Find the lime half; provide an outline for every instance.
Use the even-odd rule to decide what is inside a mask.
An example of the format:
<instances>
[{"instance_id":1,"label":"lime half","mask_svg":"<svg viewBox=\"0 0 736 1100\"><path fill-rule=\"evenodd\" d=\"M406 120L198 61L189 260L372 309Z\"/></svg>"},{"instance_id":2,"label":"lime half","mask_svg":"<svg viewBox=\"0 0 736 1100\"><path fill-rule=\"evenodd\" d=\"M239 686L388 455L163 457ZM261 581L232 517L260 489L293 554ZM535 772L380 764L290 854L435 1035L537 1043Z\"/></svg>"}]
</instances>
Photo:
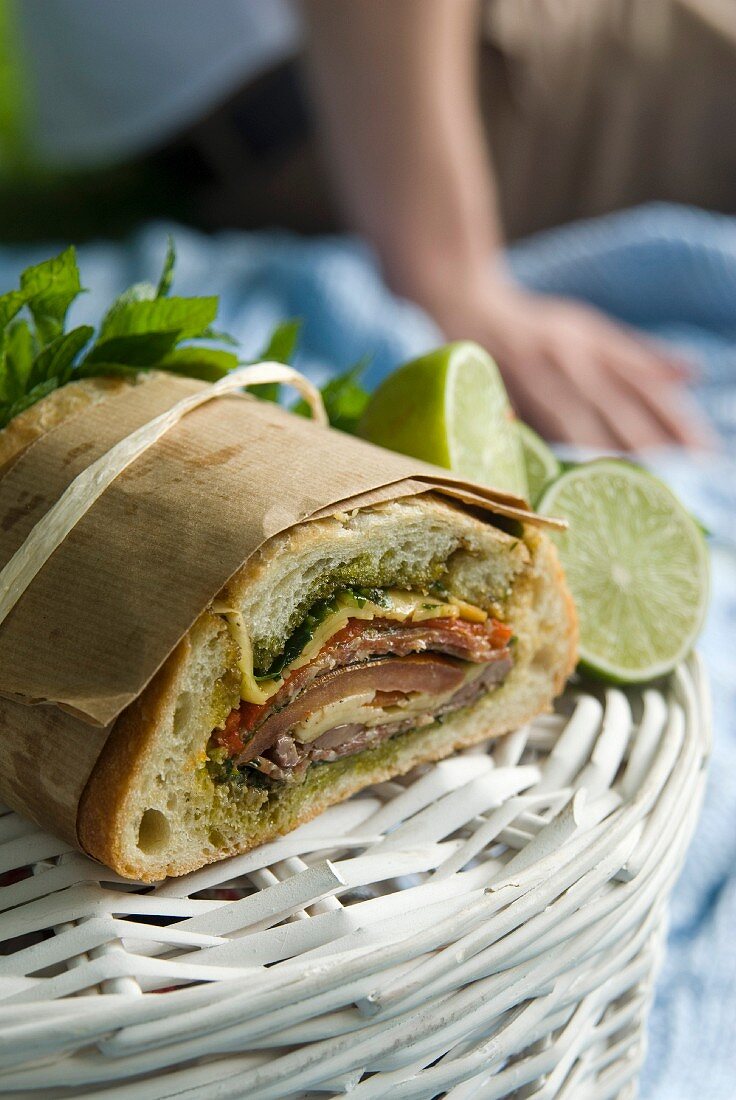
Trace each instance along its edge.
<instances>
[{"instance_id":1,"label":"lime half","mask_svg":"<svg viewBox=\"0 0 736 1100\"><path fill-rule=\"evenodd\" d=\"M531 504L535 506L547 485L561 474L561 467L559 461L549 447L539 435L525 423L517 420L516 424L521 443Z\"/></svg>"},{"instance_id":2,"label":"lime half","mask_svg":"<svg viewBox=\"0 0 736 1100\"><path fill-rule=\"evenodd\" d=\"M570 469L548 488L539 504L539 512L568 519L569 529L553 533L579 614L581 665L599 678L620 683L640 683L668 673L690 650L703 623L709 592L708 551L700 529L681 503L665 485L648 472L623 461L603 459Z\"/></svg>"},{"instance_id":3,"label":"lime half","mask_svg":"<svg viewBox=\"0 0 736 1100\"><path fill-rule=\"evenodd\" d=\"M471 342L459 342L442 347L397 369L374 392L359 423L358 434L374 443L449 469L461 476L513 493L526 499L528 492L521 448L507 395L496 364L481 347Z\"/></svg>"}]
</instances>

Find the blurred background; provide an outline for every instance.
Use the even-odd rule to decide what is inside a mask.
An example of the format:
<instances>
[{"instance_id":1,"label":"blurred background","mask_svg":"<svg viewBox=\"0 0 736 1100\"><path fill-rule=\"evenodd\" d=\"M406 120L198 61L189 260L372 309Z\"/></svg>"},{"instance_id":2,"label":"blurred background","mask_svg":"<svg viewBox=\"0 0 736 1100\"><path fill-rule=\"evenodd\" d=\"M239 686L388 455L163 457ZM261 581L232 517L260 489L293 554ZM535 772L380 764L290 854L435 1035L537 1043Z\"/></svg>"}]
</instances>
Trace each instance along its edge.
<instances>
[{"instance_id":1,"label":"blurred background","mask_svg":"<svg viewBox=\"0 0 736 1100\"><path fill-rule=\"evenodd\" d=\"M178 243L176 293L221 295L220 325L255 355L278 320L298 316L304 321L297 365L319 381L365 357L369 388L405 359L447 339L476 339L496 357L517 412L549 440L577 451L635 452L668 480L711 531L714 603L702 645L715 688L716 757L702 822L674 900L671 943L654 1012L642 1096L658 1100L733 1096L736 1063L736 493L736 5L733 0L300 0L0 0L0 290L15 285L19 270L71 241L80 244L81 275L92 291L75 309L75 321L96 319L115 293L158 272L169 231Z\"/></svg>"}]
</instances>

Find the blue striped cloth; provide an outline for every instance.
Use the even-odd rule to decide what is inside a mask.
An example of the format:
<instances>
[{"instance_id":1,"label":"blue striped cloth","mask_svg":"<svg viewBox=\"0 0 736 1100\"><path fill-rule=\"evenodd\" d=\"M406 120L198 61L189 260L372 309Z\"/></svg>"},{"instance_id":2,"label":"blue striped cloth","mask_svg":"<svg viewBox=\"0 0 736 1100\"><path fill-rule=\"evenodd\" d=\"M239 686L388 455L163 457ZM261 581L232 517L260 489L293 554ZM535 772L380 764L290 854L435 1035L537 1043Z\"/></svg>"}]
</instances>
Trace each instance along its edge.
<instances>
[{"instance_id":1,"label":"blue striped cloth","mask_svg":"<svg viewBox=\"0 0 736 1100\"><path fill-rule=\"evenodd\" d=\"M659 454L651 461L713 533L713 605L701 646L712 677L716 728L713 764L702 818L673 900L670 943L651 1020L649 1053L640 1088L644 1100L725 1100L736 1095L736 458L736 219L686 208L653 205L548 232L513 247L509 257L519 280L540 291L574 296L695 354L702 368L697 392L727 441L723 454L694 459L677 452ZM346 238L298 239L288 235L227 233L211 238L177 227L178 263L175 291L182 294L218 293L223 301L219 325L239 337L246 352L256 354L276 321L298 315L306 320L298 365L318 381L370 354L366 380L372 385L402 360L437 344L442 336L419 308L395 298L381 284L375 260L365 248ZM74 321L95 320L111 297L132 282L156 276L168 227L152 224L123 244L97 243L80 249L83 281L94 290L74 307ZM14 285L19 269L50 254L46 248L0 248L0 286Z\"/></svg>"}]
</instances>

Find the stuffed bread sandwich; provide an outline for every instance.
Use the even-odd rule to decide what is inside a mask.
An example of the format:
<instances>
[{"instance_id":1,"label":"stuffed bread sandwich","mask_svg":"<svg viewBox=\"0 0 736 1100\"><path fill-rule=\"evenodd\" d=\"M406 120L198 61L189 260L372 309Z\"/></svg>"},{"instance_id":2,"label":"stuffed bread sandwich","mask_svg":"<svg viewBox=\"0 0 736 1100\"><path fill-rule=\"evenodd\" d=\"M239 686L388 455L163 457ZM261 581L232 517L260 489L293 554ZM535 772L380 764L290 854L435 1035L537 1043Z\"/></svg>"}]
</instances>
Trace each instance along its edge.
<instances>
[{"instance_id":1,"label":"stuffed bread sandwich","mask_svg":"<svg viewBox=\"0 0 736 1100\"><path fill-rule=\"evenodd\" d=\"M462 506L430 491L299 522L266 539L212 599L140 694L113 723L80 795L76 830L83 849L122 874L147 881L183 873L286 832L358 790L518 726L549 706L575 664L576 617L553 546L540 528ZM0 462L80 409L117 391L116 385L78 383L41 401L0 436ZM5 723L18 724L18 713L45 709L4 702ZM82 724L66 714L64 722Z\"/></svg>"}]
</instances>

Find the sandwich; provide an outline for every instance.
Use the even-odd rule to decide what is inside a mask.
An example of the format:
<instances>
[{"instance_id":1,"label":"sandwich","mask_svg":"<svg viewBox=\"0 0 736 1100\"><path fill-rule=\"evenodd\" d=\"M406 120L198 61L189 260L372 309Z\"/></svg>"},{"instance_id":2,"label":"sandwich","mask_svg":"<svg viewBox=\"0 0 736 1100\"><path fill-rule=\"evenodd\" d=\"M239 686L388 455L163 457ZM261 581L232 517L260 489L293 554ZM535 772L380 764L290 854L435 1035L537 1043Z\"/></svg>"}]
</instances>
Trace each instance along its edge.
<instances>
[{"instance_id":1,"label":"sandwich","mask_svg":"<svg viewBox=\"0 0 736 1100\"><path fill-rule=\"evenodd\" d=\"M217 591L136 698L110 724L80 789L75 828L82 849L126 877L149 881L180 874L253 847L294 828L357 791L516 728L550 706L575 664L576 616L552 542L538 525L474 507L431 488L411 495L325 511L267 537ZM0 464L6 466L65 422L126 389L121 382L74 382L31 407L0 433ZM42 720L45 708L4 700L0 709L6 730ZM57 737L87 745L93 732L78 715L60 714ZM278 409L268 416L296 421Z\"/></svg>"}]
</instances>

